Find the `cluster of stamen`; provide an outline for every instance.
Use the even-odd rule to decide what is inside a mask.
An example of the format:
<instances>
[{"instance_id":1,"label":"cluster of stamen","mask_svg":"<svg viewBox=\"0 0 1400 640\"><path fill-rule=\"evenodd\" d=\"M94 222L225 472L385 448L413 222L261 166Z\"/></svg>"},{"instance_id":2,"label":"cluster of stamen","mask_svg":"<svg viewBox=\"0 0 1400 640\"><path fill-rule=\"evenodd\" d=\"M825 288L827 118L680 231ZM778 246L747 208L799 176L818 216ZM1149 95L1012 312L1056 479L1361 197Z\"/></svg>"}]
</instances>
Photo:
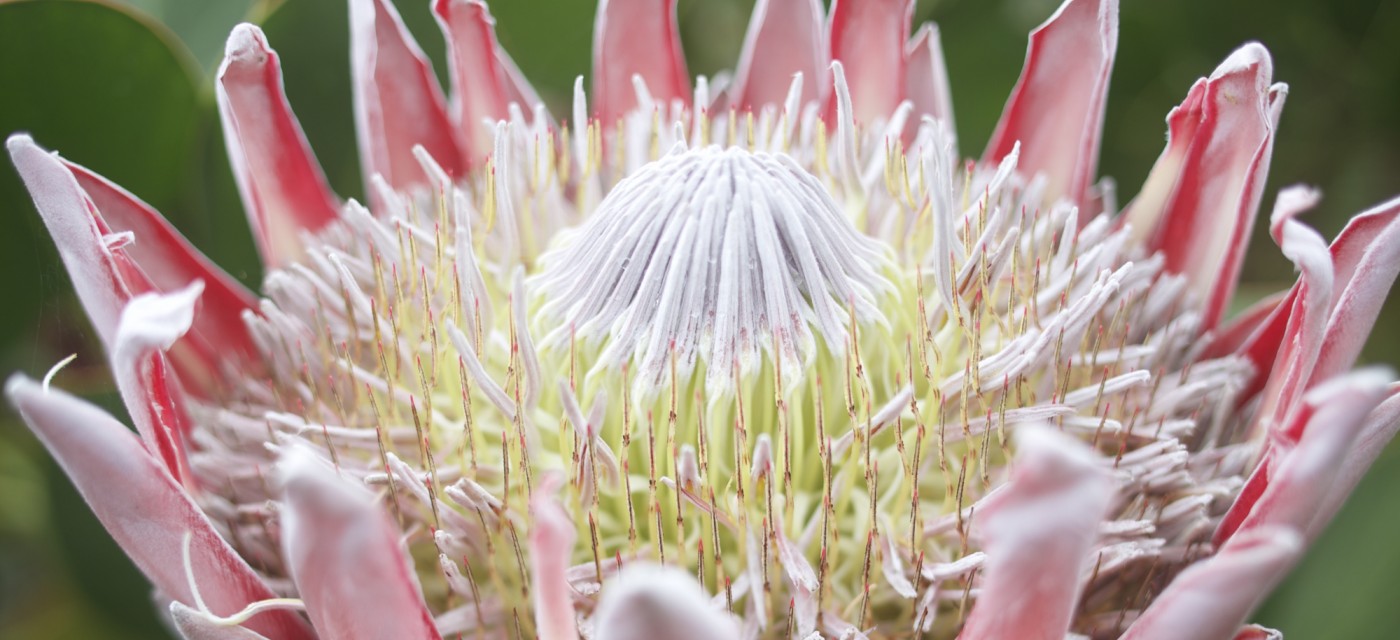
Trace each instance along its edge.
<instances>
[{"instance_id":1,"label":"cluster of stamen","mask_svg":"<svg viewBox=\"0 0 1400 640\"><path fill-rule=\"evenodd\" d=\"M351 202L342 220L309 242L304 261L268 275L262 309L246 318L268 366L266 378L245 380L220 407L197 406L193 465L208 493L203 504L256 569L283 577L268 472L276 447L303 440L318 447L346 479L376 487L403 530L442 633L532 635L526 538L530 494L547 472L568 477L565 501L580 533L570 580L585 620L608 577L630 562L653 561L687 568L723 608L753 627L788 636L873 629L876 635L950 637L978 594L977 507L1006 482L1011 432L1024 423L1047 423L1097 448L1119 485L1112 520L1105 521L1074 629L1084 633L1118 630L1181 565L1195 557L1250 461L1251 445L1238 443L1234 390L1250 372L1236 359L1192 362L1198 326L1180 279L1163 273L1160 259L1139 255L1107 215L1043 200L1041 182L1017 174L1014 154L997 167L961 166L941 122L907 123L907 107L887 121L857 130L843 93L831 133L812 106L715 115L650 103L642 87L639 108L617 125L553 134L539 113L500 124L494 156L484 172L454 183L422 155L435 185L412 194L374 185L375 214ZM633 232L653 218L675 244L638 240ZM723 314L727 296L753 313ZM554 239L548 231L578 223L583 227Z\"/></svg>"}]
</instances>

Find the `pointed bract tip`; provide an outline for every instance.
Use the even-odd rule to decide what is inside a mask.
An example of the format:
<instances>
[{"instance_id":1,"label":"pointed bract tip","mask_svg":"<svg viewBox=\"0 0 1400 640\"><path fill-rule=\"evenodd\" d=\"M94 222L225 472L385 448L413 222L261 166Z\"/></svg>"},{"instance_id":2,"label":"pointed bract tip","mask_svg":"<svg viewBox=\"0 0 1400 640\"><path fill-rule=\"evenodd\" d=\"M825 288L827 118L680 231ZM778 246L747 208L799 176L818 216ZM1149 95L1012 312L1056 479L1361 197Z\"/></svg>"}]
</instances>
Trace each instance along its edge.
<instances>
[{"instance_id":1,"label":"pointed bract tip","mask_svg":"<svg viewBox=\"0 0 1400 640\"><path fill-rule=\"evenodd\" d=\"M1055 12L1035 29L1032 34L1040 31L1054 24L1072 9L1083 10L1085 5L1093 4L1095 22L1101 28L1111 28L1116 32L1119 13L1119 0L1066 0L1058 6Z\"/></svg>"},{"instance_id":2,"label":"pointed bract tip","mask_svg":"<svg viewBox=\"0 0 1400 640\"><path fill-rule=\"evenodd\" d=\"M7 150L14 156L20 149L28 147L37 147L31 136L25 132L15 132L8 137L6 143Z\"/></svg>"},{"instance_id":3,"label":"pointed bract tip","mask_svg":"<svg viewBox=\"0 0 1400 640\"><path fill-rule=\"evenodd\" d=\"M16 372L7 377L4 387L4 392L11 405L17 407L21 400L21 396L25 395L33 391L33 389L39 386L37 382L20 372Z\"/></svg>"},{"instance_id":4,"label":"pointed bract tip","mask_svg":"<svg viewBox=\"0 0 1400 640\"><path fill-rule=\"evenodd\" d=\"M436 14L444 18L448 17L452 11L462 8L476 8L482 12L484 21L489 25L494 26L495 21L489 10L487 3L482 0L433 0L432 5L432 11Z\"/></svg>"},{"instance_id":5,"label":"pointed bract tip","mask_svg":"<svg viewBox=\"0 0 1400 640\"><path fill-rule=\"evenodd\" d=\"M225 50L225 65L236 62L257 65L265 64L271 50L265 35L258 26L248 23L240 23L234 27L227 40Z\"/></svg>"},{"instance_id":6,"label":"pointed bract tip","mask_svg":"<svg viewBox=\"0 0 1400 640\"><path fill-rule=\"evenodd\" d=\"M1274 208L1269 217L1270 232L1282 249L1285 255L1296 262L1304 255L1300 251L1313 253L1322 262L1329 261L1326 241L1313 229L1293 220L1298 216L1314 208L1320 200L1321 192L1307 185L1292 185L1281 190L1276 197Z\"/></svg>"},{"instance_id":7,"label":"pointed bract tip","mask_svg":"<svg viewBox=\"0 0 1400 640\"><path fill-rule=\"evenodd\" d=\"M1054 474L1076 474L1098 469L1095 454L1081 442L1049 427L1032 424L1019 429L1015 434L1016 443L1019 454L1017 460L1036 465L1037 469Z\"/></svg>"},{"instance_id":8,"label":"pointed bract tip","mask_svg":"<svg viewBox=\"0 0 1400 640\"><path fill-rule=\"evenodd\" d=\"M291 504L295 507L305 508L311 506L336 510L359 511L372 503L373 496L367 489L340 478L327 462L310 447L302 444L291 444L281 448L276 466L277 479Z\"/></svg>"},{"instance_id":9,"label":"pointed bract tip","mask_svg":"<svg viewBox=\"0 0 1400 640\"><path fill-rule=\"evenodd\" d=\"M284 485L297 482L306 477L318 477L321 473L321 465L315 453L307 447L292 445L281 449L276 465L277 477L280 483Z\"/></svg>"},{"instance_id":10,"label":"pointed bract tip","mask_svg":"<svg viewBox=\"0 0 1400 640\"><path fill-rule=\"evenodd\" d=\"M1272 59L1267 49L1261 44L1257 42L1248 42L1235 50L1220 64L1210 76L1210 80L1216 80L1226 75L1247 71L1252 67L1257 67L1259 75L1266 79L1272 76Z\"/></svg>"},{"instance_id":11,"label":"pointed bract tip","mask_svg":"<svg viewBox=\"0 0 1400 640\"><path fill-rule=\"evenodd\" d=\"M595 634L614 640L640 640L650 638L672 638L678 640L692 640L740 637L739 630L730 615L714 607L698 582L688 572L669 566L640 562L629 564L615 577L604 585L595 616Z\"/></svg>"},{"instance_id":12,"label":"pointed bract tip","mask_svg":"<svg viewBox=\"0 0 1400 640\"><path fill-rule=\"evenodd\" d=\"M148 292L135 296L123 307L118 320L113 355L115 362L130 362L155 350L166 351L188 332L195 318L196 307L205 289L204 281L196 278L186 286L169 293Z\"/></svg>"},{"instance_id":13,"label":"pointed bract tip","mask_svg":"<svg viewBox=\"0 0 1400 640\"><path fill-rule=\"evenodd\" d=\"M1271 224L1279 224L1283 218L1291 218L1290 214L1302 212L1312 209L1320 200L1322 195L1320 190L1310 185L1298 184L1282 188L1276 197L1276 206L1271 215Z\"/></svg>"}]
</instances>

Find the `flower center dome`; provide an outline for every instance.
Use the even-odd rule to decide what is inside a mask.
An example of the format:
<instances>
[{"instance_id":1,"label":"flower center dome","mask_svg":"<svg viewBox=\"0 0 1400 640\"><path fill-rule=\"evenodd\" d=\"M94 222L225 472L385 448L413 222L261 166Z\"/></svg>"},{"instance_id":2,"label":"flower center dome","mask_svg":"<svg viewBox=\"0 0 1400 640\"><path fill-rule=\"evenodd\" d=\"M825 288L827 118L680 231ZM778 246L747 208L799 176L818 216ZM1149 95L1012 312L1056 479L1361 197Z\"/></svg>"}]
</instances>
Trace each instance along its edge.
<instances>
[{"instance_id":1,"label":"flower center dome","mask_svg":"<svg viewBox=\"0 0 1400 640\"><path fill-rule=\"evenodd\" d=\"M680 147L616 184L587 222L561 248L543 257L544 269L538 283L547 300L540 314L559 323L543 344L560 345L574 337L588 342L607 341L597 360L598 367L635 366L635 384L643 394L662 385L672 359L686 379L699 359L707 367L706 386L710 393L732 390L736 373L751 373L767 352L785 371L800 372L799 363L811 360L819 338L834 355L843 354L849 321L884 321L875 298L892 287L879 272L889 262L884 246L857 231L821 183L787 155L712 146L687 150Z\"/></svg>"}]
</instances>

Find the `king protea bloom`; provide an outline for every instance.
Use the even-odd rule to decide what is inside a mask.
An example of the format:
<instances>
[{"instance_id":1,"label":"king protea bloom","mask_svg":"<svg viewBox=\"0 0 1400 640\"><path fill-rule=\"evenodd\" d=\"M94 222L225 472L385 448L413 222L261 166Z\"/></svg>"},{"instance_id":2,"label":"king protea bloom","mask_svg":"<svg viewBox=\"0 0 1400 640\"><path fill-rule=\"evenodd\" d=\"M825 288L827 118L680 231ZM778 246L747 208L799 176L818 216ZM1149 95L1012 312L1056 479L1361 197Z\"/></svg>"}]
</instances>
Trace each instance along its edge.
<instances>
[{"instance_id":1,"label":"king protea bloom","mask_svg":"<svg viewBox=\"0 0 1400 640\"><path fill-rule=\"evenodd\" d=\"M1275 196L1269 231L1300 273L1296 286L1227 319L1264 186L1285 93L1262 45L1242 45L1169 112L1167 145L1138 196L1122 207L1096 165L1118 20L1116 0L1069 0L1031 36L1023 73L980 160L959 155L937 28L928 24L909 37L913 0L837 0L825 16L818 0L759 0L734 75L692 81L680 52L673 0L605 0L598 6L591 91L578 80L571 114L549 114L496 40L487 6L474 0L437 0L431 6L449 42L450 99L388 0L350 0L354 107L368 202L332 194L284 94L278 57L257 27L242 24L230 35L216 90L232 166L267 272L260 296L223 273L136 196L16 134L7 145L96 328L136 431L49 383L14 375L6 394L168 606L170 625L187 639L542 638L1262 638L1277 632L1242 624L1338 509L1400 424L1400 391L1387 370L1350 370L1400 267L1400 199L1356 216L1331 245L1295 218L1319 200L1315 190L1291 186Z\"/></svg>"}]
</instances>

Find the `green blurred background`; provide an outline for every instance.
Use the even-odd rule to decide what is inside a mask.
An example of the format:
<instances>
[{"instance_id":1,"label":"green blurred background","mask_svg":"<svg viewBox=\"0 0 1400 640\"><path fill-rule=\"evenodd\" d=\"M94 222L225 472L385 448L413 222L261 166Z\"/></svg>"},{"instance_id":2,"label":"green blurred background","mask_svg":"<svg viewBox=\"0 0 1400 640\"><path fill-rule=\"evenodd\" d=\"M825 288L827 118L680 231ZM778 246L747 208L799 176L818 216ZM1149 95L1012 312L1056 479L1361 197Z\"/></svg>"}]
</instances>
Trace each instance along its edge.
<instances>
[{"instance_id":1,"label":"green blurred background","mask_svg":"<svg viewBox=\"0 0 1400 640\"><path fill-rule=\"evenodd\" d=\"M0 3L0 136L18 130L117 181L164 212L197 245L236 276L256 287L260 271L224 155L211 86L227 32L239 21L259 22L282 57L289 96L337 192L358 198L361 190L351 117L346 0L136 0L122 1L32 0ZM1400 192L1400 2L1385 0L1334 1L1123 0L1120 40L1105 133L1101 172L1116 177L1123 203L1134 193L1163 145L1165 115L1191 85L1246 39L1261 40L1274 54L1276 78L1291 84L1264 208L1281 186L1304 182L1322 187L1325 203L1308 220L1331 238L1351 214ZM0 411L0 638L167 638L151 604L148 585L107 537L55 464L7 408ZM1400 487L1400 448L1393 447L1380 460L1336 522L1257 617L1293 638L1394 638L1400 626L1400 511L1392 497ZM1 264L0 375L17 369L37 376L70 352L80 356L63 374L62 384L112 406L113 393L98 347L52 246L13 170L0 167ZM1026 32L1050 14L1059 0L919 0L915 23L933 19L941 24L963 153L976 153L989 134L1022 63ZM495 0L498 36L556 114L565 113L572 78L588 72L593 0ZM678 11L691 72L711 74L733 66L754 0L680 0ZM1246 270L1243 294L1253 298L1286 286L1294 276L1260 226ZM1400 363L1400 296L1392 296L1363 357L1370 362ZM443 75L443 41L424 0L398 0L405 20Z\"/></svg>"}]
</instances>

